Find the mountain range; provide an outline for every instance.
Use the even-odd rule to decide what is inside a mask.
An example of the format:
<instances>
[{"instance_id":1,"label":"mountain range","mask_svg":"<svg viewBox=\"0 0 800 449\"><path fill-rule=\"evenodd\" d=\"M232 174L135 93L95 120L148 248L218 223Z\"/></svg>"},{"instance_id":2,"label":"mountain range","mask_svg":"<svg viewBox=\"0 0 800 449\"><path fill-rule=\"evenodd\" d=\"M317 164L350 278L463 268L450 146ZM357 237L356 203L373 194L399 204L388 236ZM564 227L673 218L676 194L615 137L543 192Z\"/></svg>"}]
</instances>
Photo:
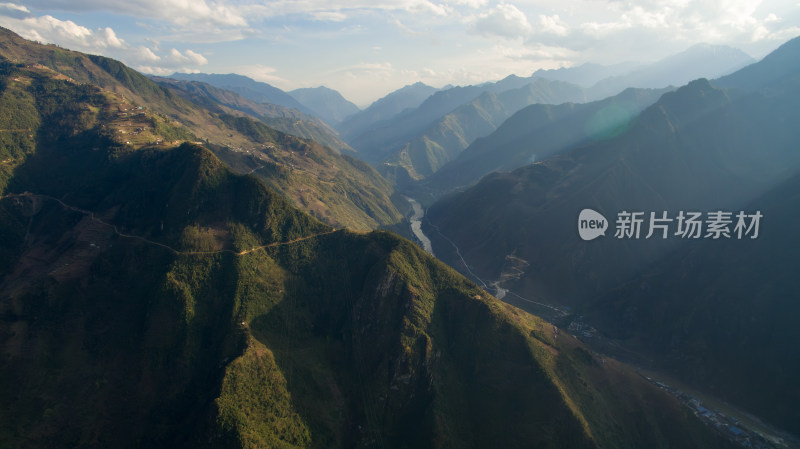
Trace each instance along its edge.
<instances>
[{"instance_id":1,"label":"mountain range","mask_svg":"<svg viewBox=\"0 0 800 449\"><path fill-rule=\"evenodd\" d=\"M267 103L294 109L309 115L313 115L312 111L304 106L289 94L278 88L266 83L256 81L251 78L242 75L234 74L177 73L177 72L169 76L169 78L187 81L198 81L227 90L235 92L242 96L258 103Z\"/></svg>"},{"instance_id":2,"label":"mountain range","mask_svg":"<svg viewBox=\"0 0 800 449\"><path fill-rule=\"evenodd\" d=\"M374 124L391 118L407 110L414 109L439 89L418 82L404 87L390 93L374 102L365 109L346 118L337 128L345 140L354 138L361 134Z\"/></svg>"},{"instance_id":3,"label":"mountain range","mask_svg":"<svg viewBox=\"0 0 800 449\"><path fill-rule=\"evenodd\" d=\"M489 135L502 122L523 107L536 103L556 105L567 102L579 103L600 100L620 93L627 87L660 88L683 84L695 78L725 75L751 63L753 59L739 50L726 46L696 45L682 52L650 64L638 64L626 63L609 66L593 64L547 71L539 70L529 77L509 76L497 82L469 86L445 88L433 94L417 107L354 130L352 128L342 132L343 138L358 151L359 157L373 164L401 190L413 189L412 185L425 179L452 160L477 139Z\"/></svg>"},{"instance_id":4,"label":"mountain range","mask_svg":"<svg viewBox=\"0 0 800 449\"><path fill-rule=\"evenodd\" d=\"M609 137L623 132L643 109L655 102L670 89L637 89L631 88L613 97L591 103L533 104L524 108L505 121L488 136L476 139L473 143L426 180L414 186L417 194L437 197L452 190L473 184L492 172L511 170L551 156L579 144ZM516 92L510 91L512 99Z\"/></svg>"},{"instance_id":5,"label":"mountain range","mask_svg":"<svg viewBox=\"0 0 800 449\"><path fill-rule=\"evenodd\" d=\"M185 81L160 77L149 77L154 81L183 97L214 112L229 114L239 114L243 113L254 118L279 131L299 137L313 140L330 148L338 151L353 152L352 148L340 139L335 131L319 119L303 113L298 110L276 104L256 102L229 90L225 90L200 81Z\"/></svg>"},{"instance_id":6,"label":"mountain range","mask_svg":"<svg viewBox=\"0 0 800 449\"><path fill-rule=\"evenodd\" d=\"M606 78L599 81L590 88L592 97L601 98L615 94L629 87L644 88L660 88L683 85L695 79L702 78L714 79L730 74L755 62L753 58L738 49L723 45L697 44L687 49L656 62L635 68L627 73Z\"/></svg>"},{"instance_id":7,"label":"mountain range","mask_svg":"<svg viewBox=\"0 0 800 449\"><path fill-rule=\"evenodd\" d=\"M642 63L630 62L610 65L606 65L593 63L585 63L577 66L554 69L539 69L533 73L533 77L537 77L567 82L588 88L607 78L623 76L642 66Z\"/></svg>"},{"instance_id":8,"label":"mountain range","mask_svg":"<svg viewBox=\"0 0 800 449\"><path fill-rule=\"evenodd\" d=\"M790 228L771 220L791 217L793 209L781 201L791 201L800 164L798 121L800 39L791 40L757 63L718 80L699 79L663 96L633 119L620 134L576 143L562 137L560 154L507 173L492 173L466 191L446 197L429 207L427 230L437 255L468 274L512 292L503 298L529 310L542 310L537 303L559 308L574 322L585 320L618 340L616 344L642 353L641 360L674 374L698 388L709 391L797 435L800 430L796 404L800 389L786 374L796 368L798 356L792 317L797 315L786 272L795 266L779 253L793 247ZM775 218L764 218L763 232L776 233L759 239L688 240L672 234L667 238L646 238L646 225L640 238L616 238L615 228L621 212L666 213L674 226L681 211L753 213L763 208ZM610 225L604 237L586 243L576 232L579 212L588 207L604 215ZM535 118L522 112L505 123L528 120Z\"/></svg>"},{"instance_id":9,"label":"mountain range","mask_svg":"<svg viewBox=\"0 0 800 449\"><path fill-rule=\"evenodd\" d=\"M365 230L396 222L402 218L391 200L392 190L377 172L366 164L311 141L296 138L268 127L253 117L213 112L153 82L148 78L112 59L69 51L50 45L37 45L9 32L2 32L0 36L0 56L74 82L92 84L115 96L113 107L104 111L107 129L114 132L115 141L137 148L155 143L166 145L186 140L205 143L221 157L228 159L233 156L240 161L237 168L260 176L262 170L277 175L271 177L274 186L295 204L334 226L346 225L354 229ZM332 178L343 181L334 185Z\"/></svg>"},{"instance_id":10,"label":"mountain range","mask_svg":"<svg viewBox=\"0 0 800 449\"><path fill-rule=\"evenodd\" d=\"M335 128L339 125L347 118L361 110L357 106L343 97L338 91L322 86L314 88L304 88L292 90L288 93L299 102L313 111L315 115L330 125Z\"/></svg>"},{"instance_id":11,"label":"mountain range","mask_svg":"<svg viewBox=\"0 0 800 449\"><path fill-rule=\"evenodd\" d=\"M535 78L532 82L521 87L497 93L486 91L474 100L459 107L435 121L423 132L399 149L387 156L379 167L382 174L401 188L432 175L455 158L476 139L486 136L493 131L510 116L527 105L539 103L549 104L584 100L583 92L576 86L561 82Z\"/></svg>"},{"instance_id":12,"label":"mountain range","mask_svg":"<svg viewBox=\"0 0 800 449\"><path fill-rule=\"evenodd\" d=\"M0 253L0 444L4 447L213 447L217 448L310 447L486 448L493 447L591 448L596 447L732 447L732 443L699 420L689 408L626 365L599 355L559 328L495 298L408 241L388 232L337 230L296 207L285 186L293 167L331 192L344 187L345 168L325 164L322 154L341 164L350 160L316 143L280 133L249 117L210 111L159 86L116 61L25 41L7 30L0 30ZM265 163L244 174L234 166L249 157ZM245 151L235 146L257 144L264 149ZM335 178L325 178L324 168L335 172Z\"/></svg>"},{"instance_id":13,"label":"mountain range","mask_svg":"<svg viewBox=\"0 0 800 449\"><path fill-rule=\"evenodd\" d=\"M470 102L485 93L497 93L522 87L531 83L530 79L511 76L496 83L488 83L480 85L460 86L438 91L429 97L416 108L402 112L387 120L376 123L356 137L344 136L346 140L359 154L361 158L371 163L376 164L391 156L394 152L399 151L408 143L430 129L436 127L439 121L446 120L444 116L460 106ZM571 100L576 101L576 96L583 98L579 88L561 82L544 80L536 83L533 89L536 93L528 95L537 98L546 97L546 101L558 103Z\"/></svg>"}]
</instances>

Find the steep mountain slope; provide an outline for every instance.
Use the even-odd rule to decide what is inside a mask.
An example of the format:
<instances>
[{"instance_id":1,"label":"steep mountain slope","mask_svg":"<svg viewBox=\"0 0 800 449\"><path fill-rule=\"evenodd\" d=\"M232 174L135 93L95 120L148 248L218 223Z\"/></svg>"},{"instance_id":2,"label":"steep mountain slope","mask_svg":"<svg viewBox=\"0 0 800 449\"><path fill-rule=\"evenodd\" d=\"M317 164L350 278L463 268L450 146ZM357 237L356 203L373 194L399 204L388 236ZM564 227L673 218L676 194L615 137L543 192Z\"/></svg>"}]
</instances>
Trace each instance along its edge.
<instances>
[{"instance_id":1,"label":"steep mountain slope","mask_svg":"<svg viewBox=\"0 0 800 449\"><path fill-rule=\"evenodd\" d=\"M335 128L344 120L348 117L360 111L357 106L343 97L338 91L322 86L314 88L303 88L290 91L289 94L304 106L313 111L316 116Z\"/></svg>"},{"instance_id":2,"label":"steep mountain slope","mask_svg":"<svg viewBox=\"0 0 800 449\"><path fill-rule=\"evenodd\" d=\"M160 85L173 90L177 94L213 112L228 114L235 114L244 113L263 122L268 126L282 132L306 139L310 139L337 151L353 151L353 149L338 137L337 133L317 118L309 116L297 110L269 103L257 103L238 94L197 81L183 81L160 77L149 77Z\"/></svg>"},{"instance_id":3,"label":"steep mountain slope","mask_svg":"<svg viewBox=\"0 0 800 449\"><path fill-rule=\"evenodd\" d=\"M267 103L295 109L306 114L313 115L312 111L304 106L290 95L282 90L263 82L256 81L246 76L235 74L178 73L177 73L173 73L169 78L188 81L197 81L206 83L222 89L229 90L237 93L242 96L258 103Z\"/></svg>"},{"instance_id":4,"label":"steep mountain slope","mask_svg":"<svg viewBox=\"0 0 800 449\"><path fill-rule=\"evenodd\" d=\"M114 60L62 49L52 45L42 45L27 41L7 30L0 28L0 56L14 65L28 66L34 77L44 76L79 83L90 83L101 88L108 97L108 106L92 113L104 115L109 122L107 129L115 133L117 141L130 144L134 148L157 143L163 144L184 141L203 141L224 157L232 156L250 162L236 166L247 171L267 169L281 173L283 180L278 187L280 192L330 224L364 230L399 221L401 216L390 200L391 189L375 170L359 161L337 154L332 150L273 130L250 118L213 113L154 83L146 77ZM334 187L330 177L342 177L343 183ZM19 81L21 88L31 80L29 75ZM294 170L295 165L303 170Z\"/></svg>"},{"instance_id":5,"label":"steep mountain slope","mask_svg":"<svg viewBox=\"0 0 800 449\"><path fill-rule=\"evenodd\" d=\"M405 86L377 100L363 110L345 119L337 128L345 140L358 136L375 123L389 119L408 109L414 109L439 89L418 82L411 85Z\"/></svg>"},{"instance_id":6,"label":"steep mountain slope","mask_svg":"<svg viewBox=\"0 0 800 449\"><path fill-rule=\"evenodd\" d=\"M117 61L100 56L84 54L63 49L53 45L41 45L26 40L6 29L0 28L0 57L15 64L22 64L38 70L49 71L56 77L80 83L90 83L121 97L121 103L130 106L140 106L161 116L172 124L182 126L200 138L209 139L223 145L240 146L249 143L247 138L238 133L232 133L221 120L202 109L152 82L144 76ZM119 110L120 114L131 112Z\"/></svg>"},{"instance_id":7,"label":"steep mountain slope","mask_svg":"<svg viewBox=\"0 0 800 449\"><path fill-rule=\"evenodd\" d=\"M630 336L624 326L652 311L634 333L636 341L648 341L649 349L681 359L676 365L664 360L660 366L713 391L795 433L799 432L795 403L797 385L783 374L794 366L798 355L792 324L780 316L797 316L796 307L781 300L783 281L755 274L764 270L782 272L784 259L765 260L764 254L778 246L760 239L752 242L733 240L726 243L763 255L755 261L732 256L720 261L722 267L703 269L693 264L669 270L658 264L656 270L682 276L661 278L660 286L672 283L663 296L650 289L645 270L684 246L696 243L671 234L670 239L646 238L650 212L668 212L675 233L679 211L709 212L760 209L759 197L800 170L800 131L794 125L800 118L796 105L800 99L800 74L796 73L777 85L768 77L761 81L763 89L752 93L714 88L707 80L698 80L666 95L644 111L621 136L576 148L564 154L508 173L490 174L473 187L430 207L428 230L437 255L460 267L465 259L473 272L485 280L500 280L509 259L524 261L515 265L520 269L503 285L522 297L540 302L572 307L579 315L603 298L602 310L593 310L592 315L604 317L610 333ZM577 215L586 207L600 212L610 221L606 236L590 242L581 241L576 230ZM640 239L613 237L618 213L623 211L646 213ZM750 293L756 291L777 307L755 317ZM753 287L736 291L722 286L733 272ZM754 385L750 370L763 370L762 384ZM608 291L630 282L623 298ZM762 398L772 398L776 412L767 411ZM782 342L767 351L758 343ZM673 305L673 291L687 296ZM692 334L701 323L711 329ZM725 292L730 307L719 302ZM742 332L740 337L728 339L730 332ZM788 235L780 236L789 244L794 240ZM691 290L699 284L704 284L703 291ZM687 276L696 269L701 277ZM718 241L706 245L727 245ZM783 51L797 47L789 44Z\"/></svg>"},{"instance_id":8,"label":"steep mountain slope","mask_svg":"<svg viewBox=\"0 0 800 449\"><path fill-rule=\"evenodd\" d=\"M49 71L2 64L2 101L16 101L24 116L4 117L10 126L28 126L17 141L2 139L2 157L14 156L13 169L4 172L0 203L0 444L4 447L232 447L438 447L729 447L682 406L624 366L593 355L578 342L536 318L498 301L412 244L389 233L358 234L334 230L298 210L253 176L235 175L210 151L192 144L136 148L115 142L102 112L116 99L90 85L60 80Z\"/></svg>"},{"instance_id":9,"label":"steep mountain slope","mask_svg":"<svg viewBox=\"0 0 800 449\"><path fill-rule=\"evenodd\" d=\"M478 268L494 275L507 254L518 252L523 259L536 258L526 282L541 296L564 303L585 301L597 290L609 286L650 258L658 256L666 243L651 241L636 242L637 251L632 251L631 242L608 239L588 246L579 240L572 223L581 209L590 207L613 216L620 210L708 210L742 205L790 174L800 161L796 146L800 139L797 129L787 125L798 115L792 105L800 95L800 89L794 88L780 96L738 95L713 88L706 80L698 80L674 92L665 94L658 102L644 111L623 135L575 149L557 157L504 174L491 174L463 194L446 199L431 209L429 218L460 246L463 254L471 254ZM573 260L565 255L574 252L591 268L576 272L567 266L553 265L553 260ZM465 219L476 207L485 207L487 221ZM476 241L471 235L494 236ZM632 254L622 258L620 252ZM518 223L536 224L524 227Z\"/></svg>"},{"instance_id":10,"label":"steep mountain slope","mask_svg":"<svg viewBox=\"0 0 800 449\"><path fill-rule=\"evenodd\" d=\"M255 141L262 142L263 146L244 151L209 145L215 154L240 173L249 173L261 178L276 190L281 192L295 204L315 217L335 226L344 226L354 230L370 230L380 226L399 222L402 217L392 202L393 188L370 165L349 156L337 154L331 150L312 141L302 141L287 137L260 123L245 118L228 116L227 120L232 128L252 137Z\"/></svg>"},{"instance_id":11,"label":"steep mountain slope","mask_svg":"<svg viewBox=\"0 0 800 449\"><path fill-rule=\"evenodd\" d=\"M536 103L558 103L564 101L580 101L584 99L582 91L575 86L542 79L538 79L522 87L497 93L486 92L474 100L457 108L434 122L430 127L387 158L380 167L382 174L400 186L423 179L435 173L443 166L455 158L476 139L487 135L496 129L506 119L524 107Z\"/></svg>"},{"instance_id":12,"label":"steep mountain slope","mask_svg":"<svg viewBox=\"0 0 800 449\"><path fill-rule=\"evenodd\" d=\"M498 93L520 88L529 84L534 84L524 97L546 103L579 102L585 100L584 92L578 87L567 83L540 79L534 80L512 76L498 82L472 86L461 86L439 91L427 99L418 107L400 114L390 120L377 123L358 136L346 139L349 144L358 151L360 157L369 162L376 164L392 156L394 152L402 150L405 145L417 139L424 141L426 131L430 130L433 136L438 130L443 132L442 127L448 128L446 124L448 118L444 116L452 112L460 106L473 101L485 92ZM452 139L458 141L458 136L451 136L452 132L445 131L445 136L438 139L443 141ZM473 111L466 116L481 115L481 111ZM461 150L452 149L445 153L455 153ZM466 109L477 109L471 106ZM459 123L459 127L467 125Z\"/></svg>"},{"instance_id":13,"label":"steep mountain slope","mask_svg":"<svg viewBox=\"0 0 800 449\"><path fill-rule=\"evenodd\" d=\"M768 55L757 64L753 64L729 75L714 80L714 84L721 87L731 87L748 91L769 89L774 87L779 88L781 83L791 82L797 78L797 74L800 70L800 62L796 57L800 52L800 39L795 38L785 43Z\"/></svg>"},{"instance_id":14,"label":"steep mountain slope","mask_svg":"<svg viewBox=\"0 0 800 449\"><path fill-rule=\"evenodd\" d=\"M551 73L542 79L535 74L528 78L510 76L495 83L453 88L437 92L416 109L396 117L388 122L378 123L356 136L346 135L347 142L359 151L362 158L374 164L387 163L380 172L398 180L401 184L427 177L478 138L488 135L503 120L521 108L533 103L547 103L582 102L601 99L618 94L628 87L647 88L662 88L672 85L681 85L700 77L716 77L727 74L755 61L741 51L725 46L697 45L682 52L620 76L607 78L587 89L555 79L559 74ZM585 79L600 70L589 65L585 70L576 69L559 75ZM479 97L487 92L496 94L507 93L500 101ZM532 83L536 86L525 92L518 90ZM609 68L610 73L620 70L623 66ZM547 91L548 95L540 94L539 90ZM498 103L509 104L505 107L499 107ZM531 101L518 101L524 97Z\"/></svg>"},{"instance_id":15,"label":"steep mountain slope","mask_svg":"<svg viewBox=\"0 0 800 449\"><path fill-rule=\"evenodd\" d=\"M452 161L443 167L424 183L423 189L428 193L437 195L464 186L471 185L487 174L497 171L509 171L567 150L577 145L609 138L624 132L632 121L642 110L656 101L668 89L629 89L616 96L603 100L583 104L567 103L559 105L533 104L521 110L505 121L489 136L476 140Z\"/></svg>"},{"instance_id":16,"label":"steep mountain slope","mask_svg":"<svg viewBox=\"0 0 800 449\"><path fill-rule=\"evenodd\" d=\"M703 241L685 245L645 269L642 273L607 293L585 312L585 318L599 325L607 334L654 361L655 366L672 371L691 384L721 396L796 434L800 433L800 414L795 406L800 400L795 374L800 368L800 352L795 344L800 340L800 330L796 322L800 309L796 301L800 282L796 274L798 265L791 250L800 247L795 224L800 216L800 173L751 202L744 209L763 213L764 220L758 239L749 241ZM681 320L663 319L680 315ZM741 385L754 385L758 387L744 389Z\"/></svg>"}]
</instances>

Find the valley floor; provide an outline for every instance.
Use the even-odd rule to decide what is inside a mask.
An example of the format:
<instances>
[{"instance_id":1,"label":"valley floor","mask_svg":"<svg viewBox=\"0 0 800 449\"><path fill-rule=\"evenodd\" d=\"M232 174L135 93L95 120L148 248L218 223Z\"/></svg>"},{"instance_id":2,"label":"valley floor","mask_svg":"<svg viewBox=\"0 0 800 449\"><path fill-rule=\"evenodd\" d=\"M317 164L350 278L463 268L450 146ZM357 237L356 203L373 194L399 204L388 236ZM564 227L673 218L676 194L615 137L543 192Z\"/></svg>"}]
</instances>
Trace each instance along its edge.
<instances>
[{"instance_id":1,"label":"valley floor","mask_svg":"<svg viewBox=\"0 0 800 449\"><path fill-rule=\"evenodd\" d=\"M617 341L607 338L595 328L581 321L582 317L571 314L569 309L523 297L507 288L504 283L509 280L508 270L503 269L500 279L493 281L483 279L473 272L456 244L431 223L427 222L441 237L451 245L461 262L459 270L476 282L483 290L506 302L538 315L550 322L555 327L560 326L598 353L611 357L634 366L642 377L657 387L673 396L692 411L701 421L727 438L743 447L761 449L800 448L800 439L792 435L767 425L757 418L705 393L696 391L682 384L664 373L641 369L641 364L647 364L647 357L632 351ZM415 200L406 197L414 207L415 213L412 219L412 231L417 235L414 224L420 224L424 216L422 209ZM420 228L419 233L431 244ZM520 269L516 266L511 266L515 271ZM433 254L433 250L428 250L427 245L425 250Z\"/></svg>"}]
</instances>

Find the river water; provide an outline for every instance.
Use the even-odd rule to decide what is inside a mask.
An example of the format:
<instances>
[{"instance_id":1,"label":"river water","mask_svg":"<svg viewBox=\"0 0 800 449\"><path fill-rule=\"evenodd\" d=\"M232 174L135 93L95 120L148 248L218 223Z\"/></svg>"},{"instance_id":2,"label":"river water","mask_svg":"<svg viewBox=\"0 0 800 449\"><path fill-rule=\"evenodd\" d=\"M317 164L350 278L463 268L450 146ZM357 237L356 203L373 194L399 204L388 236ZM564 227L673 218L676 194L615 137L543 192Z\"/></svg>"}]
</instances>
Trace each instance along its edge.
<instances>
[{"instance_id":1,"label":"river water","mask_svg":"<svg viewBox=\"0 0 800 449\"><path fill-rule=\"evenodd\" d=\"M430 239L423 233L421 226L421 220L424 216L424 211L418 201L412 198L405 196L406 200L411 204L413 210L413 214L409 219L412 232L421 243L425 251L433 255L432 245Z\"/></svg>"}]
</instances>

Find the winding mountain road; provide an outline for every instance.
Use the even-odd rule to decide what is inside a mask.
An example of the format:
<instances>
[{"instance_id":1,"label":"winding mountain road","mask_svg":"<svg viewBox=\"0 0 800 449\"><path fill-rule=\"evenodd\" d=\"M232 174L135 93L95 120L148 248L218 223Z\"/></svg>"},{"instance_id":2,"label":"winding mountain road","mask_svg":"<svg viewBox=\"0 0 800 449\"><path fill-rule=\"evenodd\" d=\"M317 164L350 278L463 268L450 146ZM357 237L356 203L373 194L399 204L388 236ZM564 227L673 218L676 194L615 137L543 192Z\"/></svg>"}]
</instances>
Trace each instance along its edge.
<instances>
[{"instance_id":1,"label":"winding mountain road","mask_svg":"<svg viewBox=\"0 0 800 449\"><path fill-rule=\"evenodd\" d=\"M26 192L19 194L8 194L0 197L0 200L14 198L41 198L51 200L60 204L63 208L89 216L91 220L101 224L112 228L117 235L124 238L133 239L164 248L178 255L212 255L224 253L228 253L238 256L243 256L259 250L292 244L334 233L337 229L301 237L287 241L275 242L269 244L261 245L242 251L237 251L230 249L225 249L209 251L190 251L180 250L167 245L144 237L120 232L116 225L96 217L94 212L79 208L68 204L57 198L48 195Z\"/></svg>"}]
</instances>

